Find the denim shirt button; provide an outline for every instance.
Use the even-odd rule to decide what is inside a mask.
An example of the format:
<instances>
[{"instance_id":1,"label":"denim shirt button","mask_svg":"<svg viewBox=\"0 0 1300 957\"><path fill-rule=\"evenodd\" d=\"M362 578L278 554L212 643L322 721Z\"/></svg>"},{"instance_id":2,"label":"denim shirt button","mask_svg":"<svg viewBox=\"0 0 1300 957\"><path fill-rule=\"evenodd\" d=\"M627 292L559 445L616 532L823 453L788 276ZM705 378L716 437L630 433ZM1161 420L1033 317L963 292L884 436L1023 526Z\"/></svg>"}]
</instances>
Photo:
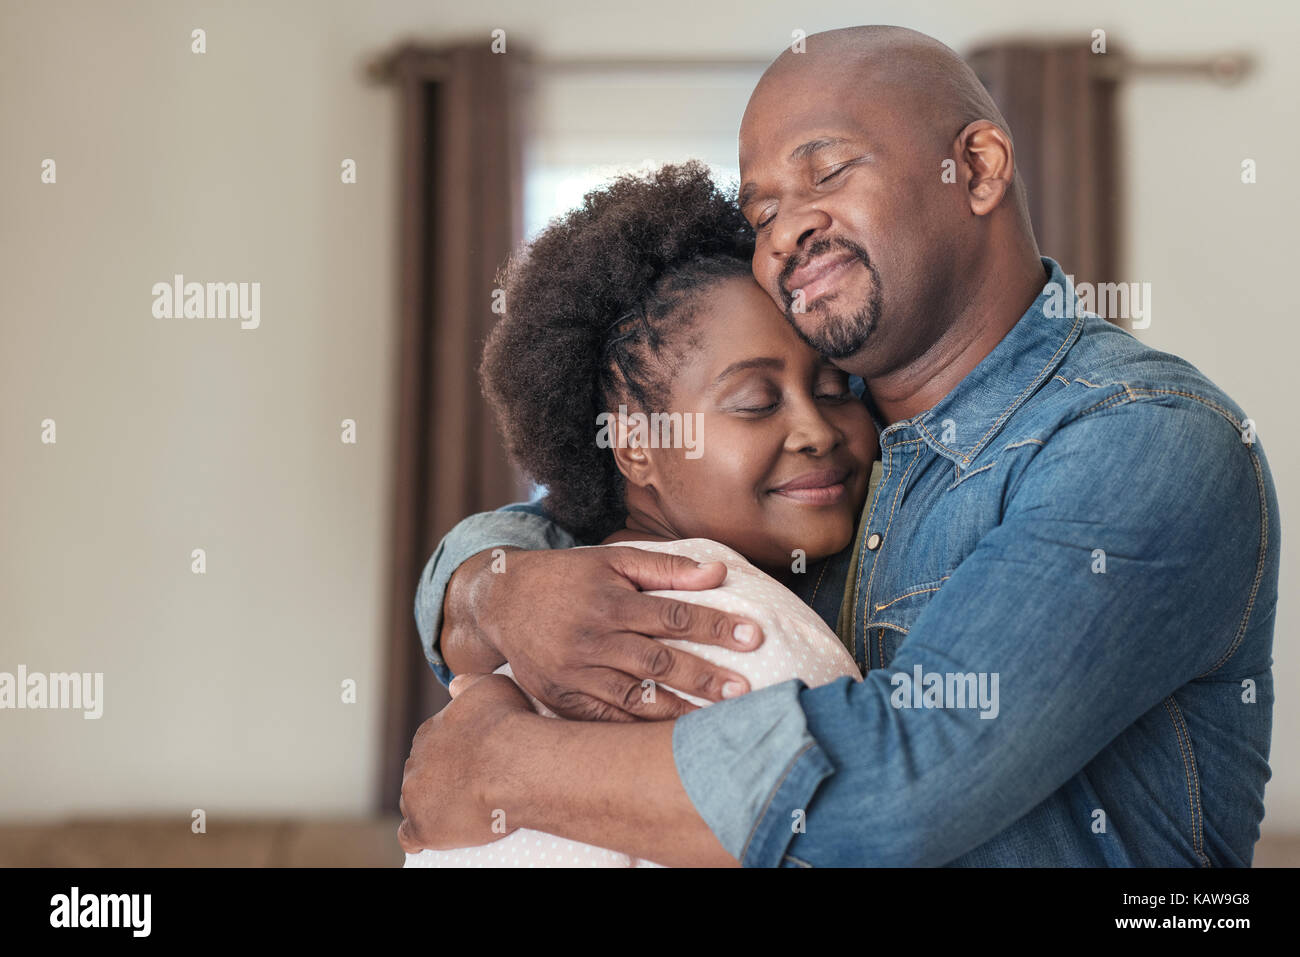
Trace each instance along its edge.
<instances>
[{"instance_id":1,"label":"denim shirt button","mask_svg":"<svg viewBox=\"0 0 1300 957\"><path fill-rule=\"evenodd\" d=\"M874 551L878 549L882 541L882 536L878 533L872 533L868 538L866 542L866 548L870 551Z\"/></svg>"}]
</instances>

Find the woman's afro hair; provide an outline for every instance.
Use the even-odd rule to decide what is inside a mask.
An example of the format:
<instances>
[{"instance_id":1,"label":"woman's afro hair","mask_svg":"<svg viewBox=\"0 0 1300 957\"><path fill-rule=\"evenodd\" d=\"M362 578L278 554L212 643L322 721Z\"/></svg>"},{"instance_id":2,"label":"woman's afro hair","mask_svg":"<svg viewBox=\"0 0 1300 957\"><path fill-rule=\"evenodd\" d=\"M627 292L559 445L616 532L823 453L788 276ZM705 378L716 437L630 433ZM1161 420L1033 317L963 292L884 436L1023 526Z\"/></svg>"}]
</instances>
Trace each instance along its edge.
<instances>
[{"instance_id":1,"label":"woman's afro hair","mask_svg":"<svg viewBox=\"0 0 1300 957\"><path fill-rule=\"evenodd\" d=\"M597 445L597 416L623 403L646 412L664 411L675 366L686 348L680 334L690 328L699 294L724 279L750 277L754 235L730 196L717 188L704 164L691 161L644 174L628 174L586 195L581 205L553 222L504 266L498 282L505 289L505 314L487 337L480 373L484 392L496 416L509 454L520 469L547 489L543 504L553 518L583 542L598 542L626 522L625 484L610 450Z\"/></svg>"}]
</instances>

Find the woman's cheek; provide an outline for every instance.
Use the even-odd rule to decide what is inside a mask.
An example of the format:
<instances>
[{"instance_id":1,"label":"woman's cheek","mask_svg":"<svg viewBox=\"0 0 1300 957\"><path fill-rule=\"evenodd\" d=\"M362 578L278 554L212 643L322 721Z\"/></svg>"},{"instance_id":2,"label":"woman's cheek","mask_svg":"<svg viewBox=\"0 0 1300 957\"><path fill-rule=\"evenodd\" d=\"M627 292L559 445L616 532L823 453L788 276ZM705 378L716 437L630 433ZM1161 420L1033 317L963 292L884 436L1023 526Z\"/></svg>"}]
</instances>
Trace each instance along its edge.
<instances>
[{"instance_id":1,"label":"woman's cheek","mask_svg":"<svg viewBox=\"0 0 1300 957\"><path fill-rule=\"evenodd\" d=\"M846 436L850 447L858 459L867 464L871 463L878 457L879 447L875 427L865 406L856 400L840 407L836 424Z\"/></svg>"}]
</instances>

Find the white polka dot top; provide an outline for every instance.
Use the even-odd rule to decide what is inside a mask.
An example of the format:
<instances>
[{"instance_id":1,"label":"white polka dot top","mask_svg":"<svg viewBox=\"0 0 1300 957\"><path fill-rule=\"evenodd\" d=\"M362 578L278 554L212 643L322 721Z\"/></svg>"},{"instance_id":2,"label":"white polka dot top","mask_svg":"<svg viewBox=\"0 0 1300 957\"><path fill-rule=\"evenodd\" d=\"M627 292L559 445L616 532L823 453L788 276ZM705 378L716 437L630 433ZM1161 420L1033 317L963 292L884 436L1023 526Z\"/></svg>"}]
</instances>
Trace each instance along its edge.
<instances>
[{"instance_id":1,"label":"white polka dot top","mask_svg":"<svg viewBox=\"0 0 1300 957\"><path fill-rule=\"evenodd\" d=\"M729 569L723 585L708 591L657 590L647 593L712 607L750 619L760 625L765 639L759 649L750 653L666 638L664 642L744 675L754 690L799 677L812 688L846 676L861 681L861 675L852 658L833 631L792 592L730 548L712 540L699 538L668 542L619 542L618 546L678 554L700 562L722 561ZM407 855L405 867L655 867L659 865L617 852L535 831L517 829L498 841L483 846L446 851L426 851ZM550 717L557 717L529 695L535 711ZM711 702L682 692L682 697L702 707ZM508 664L496 672L513 677Z\"/></svg>"}]
</instances>

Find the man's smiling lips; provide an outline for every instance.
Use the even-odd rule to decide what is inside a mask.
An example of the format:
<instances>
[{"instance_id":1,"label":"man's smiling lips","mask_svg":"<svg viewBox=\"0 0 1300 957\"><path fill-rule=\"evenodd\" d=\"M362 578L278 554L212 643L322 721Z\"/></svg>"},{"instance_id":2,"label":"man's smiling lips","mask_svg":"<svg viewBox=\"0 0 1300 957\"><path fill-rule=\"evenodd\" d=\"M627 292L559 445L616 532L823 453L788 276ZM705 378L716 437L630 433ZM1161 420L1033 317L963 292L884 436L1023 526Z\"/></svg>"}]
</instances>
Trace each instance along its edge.
<instances>
[{"instance_id":1,"label":"man's smiling lips","mask_svg":"<svg viewBox=\"0 0 1300 957\"><path fill-rule=\"evenodd\" d=\"M802 504L819 505L828 505L837 503L843 498L847 490L846 481L850 473L849 469L824 469L806 473L769 490L770 492Z\"/></svg>"},{"instance_id":2,"label":"man's smiling lips","mask_svg":"<svg viewBox=\"0 0 1300 957\"><path fill-rule=\"evenodd\" d=\"M805 306L811 305L816 299L828 292L849 265L857 261L857 256L850 251L838 254L827 254L797 268L789 278L788 285L791 300L798 292L803 291L803 302Z\"/></svg>"}]
</instances>

